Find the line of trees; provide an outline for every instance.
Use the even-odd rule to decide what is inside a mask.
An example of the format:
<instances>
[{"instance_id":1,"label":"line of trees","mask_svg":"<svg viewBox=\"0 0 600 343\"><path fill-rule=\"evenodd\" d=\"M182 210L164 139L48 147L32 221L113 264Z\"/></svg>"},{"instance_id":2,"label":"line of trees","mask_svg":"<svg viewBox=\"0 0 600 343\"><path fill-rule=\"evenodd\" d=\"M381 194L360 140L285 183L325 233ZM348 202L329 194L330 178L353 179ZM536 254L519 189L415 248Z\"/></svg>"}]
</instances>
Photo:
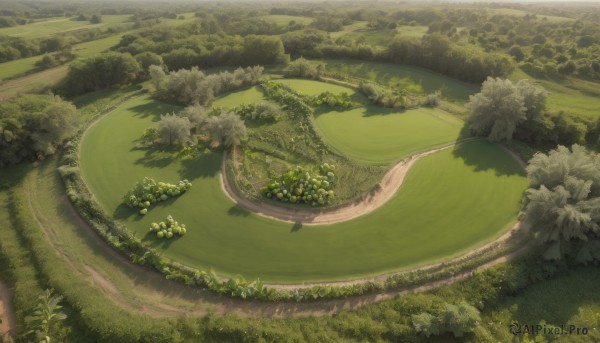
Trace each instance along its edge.
<instances>
[{"instance_id":1,"label":"line of trees","mask_svg":"<svg viewBox=\"0 0 600 343\"><path fill-rule=\"evenodd\" d=\"M157 95L170 101L175 101L187 105L197 103L202 105L206 105L212 102L216 96L232 90L257 84L262 77L264 68L260 66L249 67L245 68L239 68L232 72L225 71L217 74L211 74L207 75L196 67L171 72L167 74L160 66L150 66L149 71L153 85L161 92Z\"/></svg>"},{"instance_id":2,"label":"line of trees","mask_svg":"<svg viewBox=\"0 0 600 343\"><path fill-rule=\"evenodd\" d=\"M188 107L176 114L175 113L162 115L156 130L148 129L144 135L144 140L162 144L184 146L193 144L199 135L209 135L213 142L223 147L228 148L239 144L247 138L247 130L243 119L237 114L227 110L221 109L214 110L209 113L204 107L196 104Z\"/></svg>"}]
</instances>

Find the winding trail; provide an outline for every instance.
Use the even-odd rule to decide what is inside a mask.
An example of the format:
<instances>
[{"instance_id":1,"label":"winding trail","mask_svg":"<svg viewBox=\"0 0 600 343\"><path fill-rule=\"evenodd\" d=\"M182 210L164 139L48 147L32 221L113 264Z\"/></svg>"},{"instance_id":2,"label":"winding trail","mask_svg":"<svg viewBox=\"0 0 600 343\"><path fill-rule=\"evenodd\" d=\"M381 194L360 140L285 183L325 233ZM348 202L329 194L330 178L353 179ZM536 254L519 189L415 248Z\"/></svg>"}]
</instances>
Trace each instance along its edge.
<instances>
[{"instance_id":1,"label":"winding trail","mask_svg":"<svg viewBox=\"0 0 600 343\"><path fill-rule=\"evenodd\" d=\"M468 140L465 140L433 149L407 157L396 164L386 173L379 184L379 188L360 199L346 206L337 208L320 210L306 207L294 209L273 204L262 201L253 201L238 194L226 174L226 161L228 157L227 151L224 152L221 169L220 181L222 190L231 200L247 210L267 218L306 225L321 225L332 224L352 220L372 212L382 206L391 199L401 186L408 172L415 162L421 158L453 147Z\"/></svg>"},{"instance_id":2,"label":"winding trail","mask_svg":"<svg viewBox=\"0 0 600 343\"><path fill-rule=\"evenodd\" d=\"M59 176L42 172L39 167L30 174L25 183L29 209L41 231L45 234L48 242L73 273L88 281L89 286L105 294L107 300L130 312L150 315L154 317L195 316L211 313L223 314L230 313L242 316L274 317L331 315L342 310L356 309L374 302L390 299L399 295L426 291L465 279L477 271L481 271L507 261L527 251L529 244L522 246L517 250L498 257L478 267L458 273L452 276L418 286L355 297L307 302L267 302L243 300L216 295L206 290L189 288L182 284L165 279L161 273L134 264L112 248L84 221L64 194L56 201L56 208L42 208L40 192L59 192L62 185L56 178L53 187L45 190L40 186L51 181L47 178ZM351 205L352 210L336 209L326 212L317 212L306 215L285 208L283 212L267 213L261 203L260 214L282 220L295 221L301 219L311 224L321 224L350 219L370 212L383 204L398 190L411 166L419 158L453 146L449 145L419 154L396 164L383 178L381 190L361 202ZM457 260L466 259L484 250L506 243L514 233L526 229L518 224L497 239L454 259L412 270L428 270ZM64 246L55 225L73 232L81 239L82 246L76 248ZM92 251L101 264L97 263L76 252L81 250ZM363 282L369 278L327 283L333 285ZM268 285L275 288L306 287L312 284L284 285ZM228 185L223 169L221 177L222 187ZM129 288L136 288L135 298L128 292ZM350 213L355 211L362 205L362 214ZM369 279L386 278L389 274Z\"/></svg>"},{"instance_id":3,"label":"winding trail","mask_svg":"<svg viewBox=\"0 0 600 343\"><path fill-rule=\"evenodd\" d=\"M11 297L9 287L5 283L0 280L0 337L5 338L12 336L15 331L16 319L15 321L14 309L12 308Z\"/></svg>"}]
</instances>

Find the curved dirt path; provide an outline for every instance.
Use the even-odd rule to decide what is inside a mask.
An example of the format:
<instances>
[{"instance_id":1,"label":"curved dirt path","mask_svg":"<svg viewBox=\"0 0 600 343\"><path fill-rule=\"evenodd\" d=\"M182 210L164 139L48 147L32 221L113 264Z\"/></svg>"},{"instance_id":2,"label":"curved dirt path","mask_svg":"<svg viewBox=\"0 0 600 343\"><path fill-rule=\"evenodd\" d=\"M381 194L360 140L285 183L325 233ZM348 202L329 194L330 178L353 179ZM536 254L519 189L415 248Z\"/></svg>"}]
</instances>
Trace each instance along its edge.
<instances>
[{"instance_id":1,"label":"curved dirt path","mask_svg":"<svg viewBox=\"0 0 600 343\"><path fill-rule=\"evenodd\" d=\"M412 155L400 161L387 172L382 179L377 190L368 194L361 199L350 204L339 208L320 210L309 208L301 208L295 209L284 207L269 203L250 200L238 194L226 175L226 163L228 152L224 151L221 169L220 181L223 192L235 203L250 211L267 218L306 225L332 224L351 220L370 213L383 205L391 199L401 186L408 172L415 162L421 158L453 147L466 141L467 140L432 149L418 154Z\"/></svg>"},{"instance_id":2,"label":"curved dirt path","mask_svg":"<svg viewBox=\"0 0 600 343\"><path fill-rule=\"evenodd\" d=\"M9 287L5 283L0 280L0 337L5 338L14 336L15 328L16 321L15 320L14 309L12 308L11 297Z\"/></svg>"}]
</instances>

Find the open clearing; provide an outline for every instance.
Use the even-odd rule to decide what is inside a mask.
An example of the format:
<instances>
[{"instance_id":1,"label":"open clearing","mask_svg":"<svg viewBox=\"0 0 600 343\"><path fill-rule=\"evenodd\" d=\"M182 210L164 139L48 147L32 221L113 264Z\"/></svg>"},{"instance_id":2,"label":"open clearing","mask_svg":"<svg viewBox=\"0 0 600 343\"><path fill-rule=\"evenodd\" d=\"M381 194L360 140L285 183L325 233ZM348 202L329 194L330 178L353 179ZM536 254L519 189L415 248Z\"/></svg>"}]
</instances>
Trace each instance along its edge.
<instances>
[{"instance_id":1,"label":"open clearing","mask_svg":"<svg viewBox=\"0 0 600 343\"><path fill-rule=\"evenodd\" d=\"M173 158L174 152L136 148L136 142L145 128L158 120L160 114L173 111L174 107L153 100L148 97L141 97L127 102L90 128L82 143L81 166L84 177L103 207L139 235L149 240L167 256L191 266L203 269L214 268L218 273L228 276L239 274L249 278L259 277L265 281L281 283L348 279L388 272L435 261L460 253L500 235L514 220L526 181L518 163L497 146L484 142L463 143L455 149L438 153L422 159L411 169L401 189L385 206L359 219L335 225L298 227L255 215L236 205L224 195L219 184L221 153L206 152L196 160L180 161ZM144 176L170 182L188 178L194 185L192 190L179 198L158 204L143 217L121 204L121 197L133 184ZM158 241L146 235L150 223L163 220L169 214L190 228L184 238ZM426 206L430 209L425 213L420 210ZM432 212L444 215L431 216Z\"/></svg>"},{"instance_id":2,"label":"open clearing","mask_svg":"<svg viewBox=\"0 0 600 343\"><path fill-rule=\"evenodd\" d=\"M441 91L443 96L451 100L463 102L468 100L470 94L478 93L478 86L457 80L422 68L410 66L385 63L369 62L350 60L341 60L325 59L319 61L324 63L327 71L343 75L347 75L358 80L367 80L391 87L402 89L406 89L413 92L432 93L437 90Z\"/></svg>"}]
</instances>

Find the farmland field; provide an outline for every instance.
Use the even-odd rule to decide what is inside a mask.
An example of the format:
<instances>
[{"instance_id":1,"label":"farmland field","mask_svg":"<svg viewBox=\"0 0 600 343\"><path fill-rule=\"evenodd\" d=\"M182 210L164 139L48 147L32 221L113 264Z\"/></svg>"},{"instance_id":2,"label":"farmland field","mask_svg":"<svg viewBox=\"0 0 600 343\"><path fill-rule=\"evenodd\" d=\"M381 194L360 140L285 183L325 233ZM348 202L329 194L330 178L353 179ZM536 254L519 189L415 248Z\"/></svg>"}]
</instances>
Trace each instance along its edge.
<instances>
[{"instance_id":1,"label":"farmland field","mask_svg":"<svg viewBox=\"0 0 600 343\"><path fill-rule=\"evenodd\" d=\"M80 21L72 20L75 18L67 18L61 17L35 22L30 24L4 28L0 28L0 35L4 35L16 37L29 38L40 38L50 36L54 34L63 33L76 30L102 28L124 23L130 20L131 15L103 15L101 23L93 24L88 21Z\"/></svg>"},{"instance_id":2,"label":"farmland field","mask_svg":"<svg viewBox=\"0 0 600 343\"><path fill-rule=\"evenodd\" d=\"M219 182L221 155L215 152L206 152L196 160L184 161L173 159L174 151L146 150L135 145L143 130L157 120L159 115L174 110L172 106L142 97L127 102L89 129L82 143L81 152L81 167L85 179L104 208L171 258L192 266L204 269L214 268L218 273L229 276L239 274L275 282L346 279L396 270L445 258L492 239L513 223L526 181L517 163L497 146L483 141L475 141L426 157L414 166L401 189L390 202L368 215L352 221L326 226L306 226L297 231L291 230L292 224L275 221L252 214L238 207L223 194ZM170 182L186 178L193 183L193 189L179 198L157 205L144 218L120 204L122 196L136 181L145 176ZM162 220L169 214L189 227L188 234L182 238L165 242L146 235L150 222ZM430 212L419 211L424 206L429 206ZM431 217L430 211L441 214Z\"/></svg>"}]
</instances>

